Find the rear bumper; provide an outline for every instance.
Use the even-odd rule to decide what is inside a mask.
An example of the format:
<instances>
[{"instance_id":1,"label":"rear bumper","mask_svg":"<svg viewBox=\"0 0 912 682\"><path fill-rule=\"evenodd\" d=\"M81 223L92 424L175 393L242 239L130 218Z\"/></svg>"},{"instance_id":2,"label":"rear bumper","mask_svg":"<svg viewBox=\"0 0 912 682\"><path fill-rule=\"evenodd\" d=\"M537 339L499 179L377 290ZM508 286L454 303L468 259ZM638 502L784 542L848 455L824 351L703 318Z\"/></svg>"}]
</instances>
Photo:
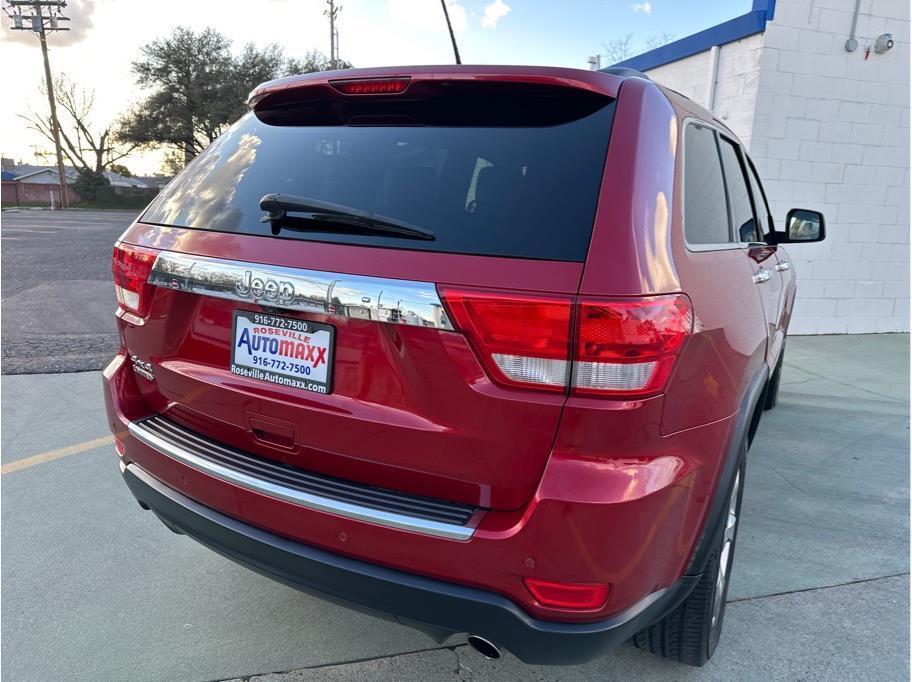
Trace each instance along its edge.
<instances>
[{"instance_id":1,"label":"rear bumper","mask_svg":"<svg viewBox=\"0 0 912 682\"><path fill-rule=\"evenodd\" d=\"M583 662L604 654L662 616L684 598L700 576L687 576L669 587L652 593L629 609L606 620L587 623L562 623L534 619L506 597L485 591L407 573L352 559L288 540L219 513L170 488L134 463L122 467L124 480L137 500L155 513L173 529L180 530L215 551L247 567L299 589L358 608L391 616L405 624L442 633L470 633L480 635L513 653L524 662L538 664L570 664Z\"/></svg>"}]
</instances>

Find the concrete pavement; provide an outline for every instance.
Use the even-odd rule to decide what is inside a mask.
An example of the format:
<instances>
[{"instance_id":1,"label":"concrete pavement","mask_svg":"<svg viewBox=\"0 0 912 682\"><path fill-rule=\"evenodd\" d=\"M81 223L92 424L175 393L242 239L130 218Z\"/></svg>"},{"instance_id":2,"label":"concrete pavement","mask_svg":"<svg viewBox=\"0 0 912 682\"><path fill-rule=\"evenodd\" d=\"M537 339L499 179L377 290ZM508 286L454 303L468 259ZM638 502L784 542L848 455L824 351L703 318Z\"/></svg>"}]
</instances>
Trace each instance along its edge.
<instances>
[{"instance_id":1,"label":"concrete pavement","mask_svg":"<svg viewBox=\"0 0 912 682\"><path fill-rule=\"evenodd\" d=\"M456 640L441 648L422 634L309 597L242 569L188 539L171 534L150 514L140 510L121 482L110 446L104 445L2 475L3 679L53 679L210 680L292 671L266 679L615 679L903 679L909 675L909 528L908 335L790 338L779 407L765 415L750 455L741 528L725 630L715 658L703 669L684 668L628 647L582 667L531 668L508 656L497 663L487 662ZM3 376L2 380L2 465L106 436L98 374Z\"/></svg>"},{"instance_id":2,"label":"concrete pavement","mask_svg":"<svg viewBox=\"0 0 912 682\"><path fill-rule=\"evenodd\" d=\"M432 682L448 680L484 680L489 682L571 680L742 680L894 680L903 678L901 663L892 648L908 635L908 577L904 576L730 603L726 612L725 632L713 659L702 669L683 667L628 646L603 659L583 665L562 668L526 666L509 655L499 661L487 661L465 645L333 666L324 666L285 673L251 677L249 682L284 682L368 680ZM886 620L899 626L889 639L870 636L883 628ZM827 632L841 635L829 641L824 638ZM857 609L859 602L866 603L869 608Z\"/></svg>"}]
</instances>

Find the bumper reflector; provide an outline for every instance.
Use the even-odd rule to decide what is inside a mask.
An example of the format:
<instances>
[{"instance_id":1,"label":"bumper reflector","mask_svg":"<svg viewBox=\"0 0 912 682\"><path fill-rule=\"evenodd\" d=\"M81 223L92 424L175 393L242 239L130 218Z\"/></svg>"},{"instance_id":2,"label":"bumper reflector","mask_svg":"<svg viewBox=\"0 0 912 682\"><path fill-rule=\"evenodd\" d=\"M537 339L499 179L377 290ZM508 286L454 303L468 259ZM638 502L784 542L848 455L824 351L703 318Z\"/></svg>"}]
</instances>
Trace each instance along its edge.
<instances>
[{"instance_id":1,"label":"bumper reflector","mask_svg":"<svg viewBox=\"0 0 912 682\"><path fill-rule=\"evenodd\" d=\"M562 583L544 580L536 578L526 577L522 580L534 598L542 605L557 608L594 610L604 605L609 593L609 586L605 584Z\"/></svg>"}]
</instances>

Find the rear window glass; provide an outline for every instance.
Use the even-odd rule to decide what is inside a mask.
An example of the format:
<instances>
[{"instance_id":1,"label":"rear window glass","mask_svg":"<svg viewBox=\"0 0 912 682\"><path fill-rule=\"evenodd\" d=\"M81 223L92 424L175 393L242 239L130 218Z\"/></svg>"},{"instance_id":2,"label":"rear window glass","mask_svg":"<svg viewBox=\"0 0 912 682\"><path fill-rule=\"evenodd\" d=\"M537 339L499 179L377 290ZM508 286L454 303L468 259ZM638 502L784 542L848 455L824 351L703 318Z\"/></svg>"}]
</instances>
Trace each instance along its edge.
<instances>
[{"instance_id":1,"label":"rear window glass","mask_svg":"<svg viewBox=\"0 0 912 682\"><path fill-rule=\"evenodd\" d=\"M588 247L604 165L613 112L613 100L603 99L571 119L539 125L513 125L499 120L496 125L389 125L318 125L270 124L249 113L194 160L152 203L142 218L148 223L272 237L271 225L261 222L260 200L265 194L284 193L325 201L403 221L435 232L435 241L422 241L362 232L351 234L309 221L307 231L282 229L277 237L408 249L574 261L584 261Z\"/></svg>"}]
</instances>

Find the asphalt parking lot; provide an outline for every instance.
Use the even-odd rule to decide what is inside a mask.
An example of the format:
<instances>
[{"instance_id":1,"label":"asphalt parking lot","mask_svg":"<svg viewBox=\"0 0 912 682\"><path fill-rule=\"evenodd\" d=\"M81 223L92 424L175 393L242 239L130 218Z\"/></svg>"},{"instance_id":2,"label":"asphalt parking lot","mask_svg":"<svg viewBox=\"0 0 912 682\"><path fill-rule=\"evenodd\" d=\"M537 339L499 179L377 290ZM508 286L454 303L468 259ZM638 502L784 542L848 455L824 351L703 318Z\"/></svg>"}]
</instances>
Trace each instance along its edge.
<instances>
[{"instance_id":1,"label":"asphalt parking lot","mask_svg":"<svg viewBox=\"0 0 912 682\"><path fill-rule=\"evenodd\" d=\"M496 663L484 660L456 638L440 646L420 633L335 606L265 579L168 530L136 504L121 481L106 427L98 371L46 373L88 362L86 353L47 358L21 353L27 367L51 366L42 373L0 377L3 424L0 440L2 535L2 678L12 680L88 679L173 680L257 679L552 680L626 679L677 680L907 679L909 675L909 335L790 338L779 406L765 416L750 455L740 536L725 629L715 658L703 669L683 668L629 647L583 666L556 668L527 667L508 655ZM98 246L83 255L79 279L51 279L66 296L66 281L105 282L96 286L99 324L109 325L114 301L107 276L110 245L131 217L103 216L106 227L86 227ZM3 363L7 375L8 301L43 286L40 273L8 292L6 268L3 273ZM60 235L37 233L23 239L34 252L76 247L80 234ZM29 299L38 326L47 309L45 297L15 299L25 321ZM3 212L3 260L9 269L8 212ZM47 261L65 265L71 258L53 252Z\"/></svg>"},{"instance_id":2,"label":"asphalt parking lot","mask_svg":"<svg viewBox=\"0 0 912 682\"><path fill-rule=\"evenodd\" d=\"M116 302L111 277L111 251L115 241L136 216L136 212L118 211L4 209L0 218L0 252L2 256L2 370L4 374L79 371L101 368L117 349L117 336L112 315Z\"/></svg>"}]
</instances>

